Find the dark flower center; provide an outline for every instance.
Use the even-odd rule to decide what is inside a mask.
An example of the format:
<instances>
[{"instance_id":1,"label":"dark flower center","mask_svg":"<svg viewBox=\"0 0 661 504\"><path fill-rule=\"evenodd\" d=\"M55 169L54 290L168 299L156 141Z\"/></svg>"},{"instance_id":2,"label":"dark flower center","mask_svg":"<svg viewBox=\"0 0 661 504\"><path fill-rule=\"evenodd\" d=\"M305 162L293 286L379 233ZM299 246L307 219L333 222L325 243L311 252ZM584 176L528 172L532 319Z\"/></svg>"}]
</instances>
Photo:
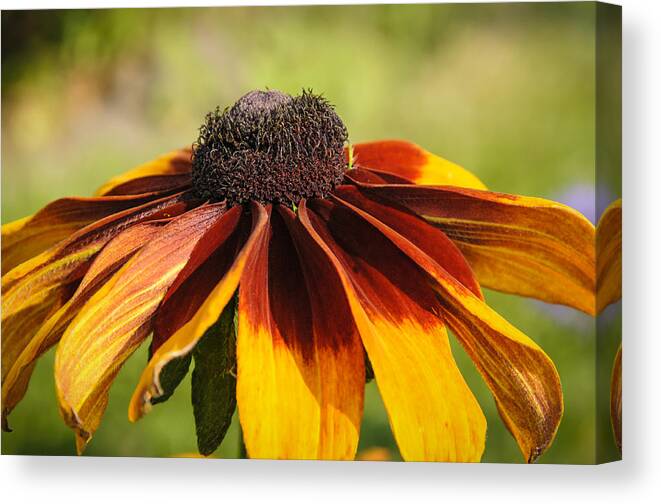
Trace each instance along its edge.
<instances>
[{"instance_id":1,"label":"dark flower center","mask_svg":"<svg viewBox=\"0 0 661 504\"><path fill-rule=\"evenodd\" d=\"M193 161L192 176L194 188L198 196L216 201L227 200L231 205L252 200L290 204L298 204L302 198L325 197L340 183L347 168L343 149L347 138L347 130L332 106L323 98L306 91L295 97L276 91L251 91L238 100L233 106L221 112L218 108L207 115L197 141L193 146Z\"/></svg>"}]
</instances>

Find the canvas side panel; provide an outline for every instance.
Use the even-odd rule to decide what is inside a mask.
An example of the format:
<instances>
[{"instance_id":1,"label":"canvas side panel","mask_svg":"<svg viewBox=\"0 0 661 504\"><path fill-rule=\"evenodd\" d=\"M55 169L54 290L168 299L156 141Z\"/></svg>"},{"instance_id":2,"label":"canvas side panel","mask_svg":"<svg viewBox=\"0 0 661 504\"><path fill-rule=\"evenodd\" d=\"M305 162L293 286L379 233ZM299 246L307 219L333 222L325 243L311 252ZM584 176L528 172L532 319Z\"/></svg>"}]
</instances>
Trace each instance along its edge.
<instances>
[{"instance_id":1,"label":"canvas side panel","mask_svg":"<svg viewBox=\"0 0 661 504\"><path fill-rule=\"evenodd\" d=\"M613 374L618 372L616 357L622 341L621 262L621 223L621 212L618 208L622 194L622 75L622 10L620 6L596 3L596 205L598 221L597 244L598 300L596 363L597 416L596 435L596 463L603 463L622 459L616 442L617 416L611 414L611 402L616 401Z\"/></svg>"}]
</instances>

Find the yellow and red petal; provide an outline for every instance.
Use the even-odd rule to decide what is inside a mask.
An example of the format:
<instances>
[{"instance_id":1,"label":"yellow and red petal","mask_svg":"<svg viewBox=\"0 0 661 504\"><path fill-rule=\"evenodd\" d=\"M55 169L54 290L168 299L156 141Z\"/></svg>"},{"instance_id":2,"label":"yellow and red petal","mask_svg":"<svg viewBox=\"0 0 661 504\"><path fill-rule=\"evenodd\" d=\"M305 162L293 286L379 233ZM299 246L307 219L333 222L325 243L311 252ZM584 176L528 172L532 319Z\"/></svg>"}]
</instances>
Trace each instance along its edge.
<instances>
[{"instance_id":1,"label":"yellow and red petal","mask_svg":"<svg viewBox=\"0 0 661 504\"><path fill-rule=\"evenodd\" d=\"M21 263L37 255L86 226L116 213L145 204L157 198L154 194L134 196L82 198L65 198L59 199L49 204L33 215L7 224L2 226L2 271L6 273Z\"/></svg>"},{"instance_id":2,"label":"yellow and red petal","mask_svg":"<svg viewBox=\"0 0 661 504\"><path fill-rule=\"evenodd\" d=\"M536 298L548 302L567 305L591 315L595 314L595 228L584 216L569 207L545 199L450 187L424 187L405 185L365 186L361 188L368 194L392 200L415 212L443 231L459 248L470 264L481 285L499 291Z\"/></svg>"},{"instance_id":3,"label":"yellow and red petal","mask_svg":"<svg viewBox=\"0 0 661 504\"><path fill-rule=\"evenodd\" d=\"M350 207L352 211L368 222L423 270L432 281L440 303L441 313L448 326L457 337L483 377L495 398L501 417L516 440L525 459L530 463L538 458L553 441L563 413L563 400L559 376L552 361L537 344L491 309L422 250L394 230L357 207Z\"/></svg>"},{"instance_id":4,"label":"yellow and red petal","mask_svg":"<svg viewBox=\"0 0 661 504\"><path fill-rule=\"evenodd\" d=\"M187 263L168 290L154 320L154 333L151 346L152 354L176 332L193 317L210 294L234 263L237 253L244 244L250 231L250 218L243 210L243 206L237 205L227 211L209 231L205 239L197 244Z\"/></svg>"},{"instance_id":5,"label":"yellow and red petal","mask_svg":"<svg viewBox=\"0 0 661 504\"><path fill-rule=\"evenodd\" d=\"M616 443L619 450L622 451L622 349L620 345L615 358L612 372L611 387L610 410L612 427Z\"/></svg>"},{"instance_id":6,"label":"yellow and red petal","mask_svg":"<svg viewBox=\"0 0 661 504\"><path fill-rule=\"evenodd\" d=\"M159 397L163 392L160 383L159 376L164 366L172 360L187 354L192 350L209 327L215 323L235 292L249 256L267 230L268 212L262 205L255 203L251 207L252 219L252 231L235 255L229 255L233 260L229 262L223 246L235 244L232 219L217 223L224 229L215 228L208 238L216 241L216 250L224 250L218 258L224 261L219 265L220 273L214 273L214 278L221 278L210 292L206 293L206 281L202 286L205 290L205 298L197 310L190 316L191 307L196 307L199 300L175 309L174 304L186 302L186 293L191 293L196 284L179 277L180 284L178 289L174 290L167 302L175 311L171 318L164 314L159 314L158 324L164 341L158 341L157 348L143 372L132 397L128 412L129 420L136 421L149 410L152 398ZM204 254L199 248L195 253L197 262ZM239 240L243 236L240 224L237 230ZM202 271L206 271L205 264L201 264ZM208 257L215 259L213 251ZM173 334L165 339L173 330Z\"/></svg>"},{"instance_id":7,"label":"yellow and red petal","mask_svg":"<svg viewBox=\"0 0 661 504\"><path fill-rule=\"evenodd\" d=\"M622 202L619 198L606 209L599 220L596 231L597 261L597 313L601 312L604 308L622 297Z\"/></svg>"},{"instance_id":8,"label":"yellow and red petal","mask_svg":"<svg viewBox=\"0 0 661 504\"><path fill-rule=\"evenodd\" d=\"M159 184L169 180L176 180L166 178L169 176L174 176L190 174L192 167L192 152L191 148L185 148L176 150L140 165L131 170L124 173L109 180L98 189L95 194L99 196L110 194L132 194L136 189L136 185L132 185L133 181L144 178L165 176L165 178L158 180ZM141 181L138 185L144 185ZM130 192L123 192L126 190Z\"/></svg>"},{"instance_id":9,"label":"yellow and red petal","mask_svg":"<svg viewBox=\"0 0 661 504\"><path fill-rule=\"evenodd\" d=\"M108 243L94 260L73 296L42 325L17 358L12 359L11 366L3 379L2 388L3 421L24 396L36 360L59 340L68 324L86 302L115 271L153 237L166 222L160 221L136 225L122 232Z\"/></svg>"},{"instance_id":10,"label":"yellow and red petal","mask_svg":"<svg viewBox=\"0 0 661 504\"><path fill-rule=\"evenodd\" d=\"M125 229L140 222L161 219L176 215L191 207L195 201L183 193L154 201L111 215L80 230L69 238L9 271L2 278L2 372L3 378L16 359L25 348L47 316L57 310L73 294L78 282L85 273L92 260L108 241Z\"/></svg>"},{"instance_id":11,"label":"yellow and red petal","mask_svg":"<svg viewBox=\"0 0 661 504\"><path fill-rule=\"evenodd\" d=\"M99 424L107 403L107 394L113 380L124 362L142 342L151 329L152 318L169 287L183 268L196 244L225 211L225 204L214 204L194 209L174 219L163 227L153 240L136 254L89 299L66 329L57 348L55 363L55 379L60 411L67 424L75 430L79 452L84 448Z\"/></svg>"},{"instance_id":12,"label":"yellow and red petal","mask_svg":"<svg viewBox=\"0 0 661 504\"><path fill-rule=\"evenodd\" d=\"M461 166L437 156L410 142L398 140L373 141L353 145L353 158L354 166L367 169L385 176L392 175L415 184L428 185L447 185L480 189L486 189L485 185L473 174Z\"/></svg>"},{"instance_id":13,"label":"yellow and red petal","mask_svg":"<svg viewBox=\"0 0 661 504\"><path fill-rule=\"evenodd\" d=\"M479 461L484 450L486 422L479 406L460 373L453 358L443 322L438 316L436 296L425 277L409 259L364 221L345 208L321 200L299 206L299 219L314 241L315 246L324 253L333 265L342 282L352 313L373 368L377 384L387 410L392 430L404 459L412 461Z\"/></svg>"},{"instance_id":14,"label":"yellow and red petal","mask_svg":"<svg viewBox=\"0 0 661 504\"><path fill-rule=\"evenodd\" d=\"M320 426L318 459L353 459L356 453L362 415L365 378L364 350L340 279L331 263L322 251L316 246L307 232L300 224L290 210L280 207L279 211L284 220L296 250L305 282L312 321L312 333L316 356L319 379L320 401Z\"/></svg>"},{"instance_id":15,"label":"yellow and red petal","mask_svg":"<svg viewBox=\"0 0 661 504\"><path fill-rule=\"evenodd\" d=\"M353 459L357 447L364 388L364 367L363 351L338 281L324 257L309 250L291 212L281 208L271 216L270 232L264 235L251 255L241 280L239 307L237 399L244 439L248 454L252 458L321 459Z\"/></svg>"}]
</instances>

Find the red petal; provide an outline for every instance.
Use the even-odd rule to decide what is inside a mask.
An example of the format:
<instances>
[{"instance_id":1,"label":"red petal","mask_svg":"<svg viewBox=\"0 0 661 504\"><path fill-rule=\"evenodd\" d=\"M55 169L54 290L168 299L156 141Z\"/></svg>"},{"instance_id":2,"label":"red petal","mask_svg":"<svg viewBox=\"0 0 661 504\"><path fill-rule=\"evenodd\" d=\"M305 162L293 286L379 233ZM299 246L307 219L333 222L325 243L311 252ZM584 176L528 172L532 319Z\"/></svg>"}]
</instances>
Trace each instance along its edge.
<instances>
[{"instance_id":1,"label":"red petal","mask_svg":"<svg viewBox=\"0 0 661 504\"><path fill-rule=\"evenodd\" d=\"M394 203L386 203L367 198L355 186L339 186L335 193L340 203L346 202L367 212L405 237L431 257L441 266L477 296L482 299L482 293L479 285L468 263L454 243L439 229L432 226L421 218L400 206Z\"/></svg>"}]
</instances>

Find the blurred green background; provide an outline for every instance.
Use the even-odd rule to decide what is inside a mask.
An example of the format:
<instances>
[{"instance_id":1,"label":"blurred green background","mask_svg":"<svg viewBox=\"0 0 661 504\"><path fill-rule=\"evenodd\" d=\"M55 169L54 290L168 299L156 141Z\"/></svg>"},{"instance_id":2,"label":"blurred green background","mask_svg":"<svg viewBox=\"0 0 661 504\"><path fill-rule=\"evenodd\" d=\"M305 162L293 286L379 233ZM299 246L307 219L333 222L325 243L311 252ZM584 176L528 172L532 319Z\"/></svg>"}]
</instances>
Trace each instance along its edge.
<instances>
[{"instance_id":1,"label":"blurred green background","mask_svg":"<svg viewBox=\"0 0 661 504\"><path fill-rule=\"evenodd\" d=\"M517 4L49 11L2 12L2 223L27 215L59 196L91 194L105 179L168 150L191 143L207 110L228 105L251 89L267 87L297 94L304 87L322 93L336 106L354 142L383 138L407 138L474 171L493 190L566 200L594 220L595 6L589 3ZM540 463L594 463L598 443L607 458L615 454L606 411L596 409L594 320L571 310L487 291L488 303L543 347L559 368L565 395L565 414L555 442ZM172 398L137 424L127 422L127 403L146 359L146 344L125 364L111 392L107 414L85 455L169 456L196 452L189 381L183 383ZM52 380L53 351L38 364L27 395L9 419L15 432L2 434L3 454L74 454L73 436L58 416ZM454 345L455 354L488 419L486 462L523 462L517 446L501 422L489 392L460 346ZM359 451L382 446L399 458L375 384L368 385ZM216 456L237 457L239 438L236 420ZM603 359L613 361L617 344L617 330L604 335ZM596 438L596 422L605 427Z\"/></svg>"}]
</instances>

